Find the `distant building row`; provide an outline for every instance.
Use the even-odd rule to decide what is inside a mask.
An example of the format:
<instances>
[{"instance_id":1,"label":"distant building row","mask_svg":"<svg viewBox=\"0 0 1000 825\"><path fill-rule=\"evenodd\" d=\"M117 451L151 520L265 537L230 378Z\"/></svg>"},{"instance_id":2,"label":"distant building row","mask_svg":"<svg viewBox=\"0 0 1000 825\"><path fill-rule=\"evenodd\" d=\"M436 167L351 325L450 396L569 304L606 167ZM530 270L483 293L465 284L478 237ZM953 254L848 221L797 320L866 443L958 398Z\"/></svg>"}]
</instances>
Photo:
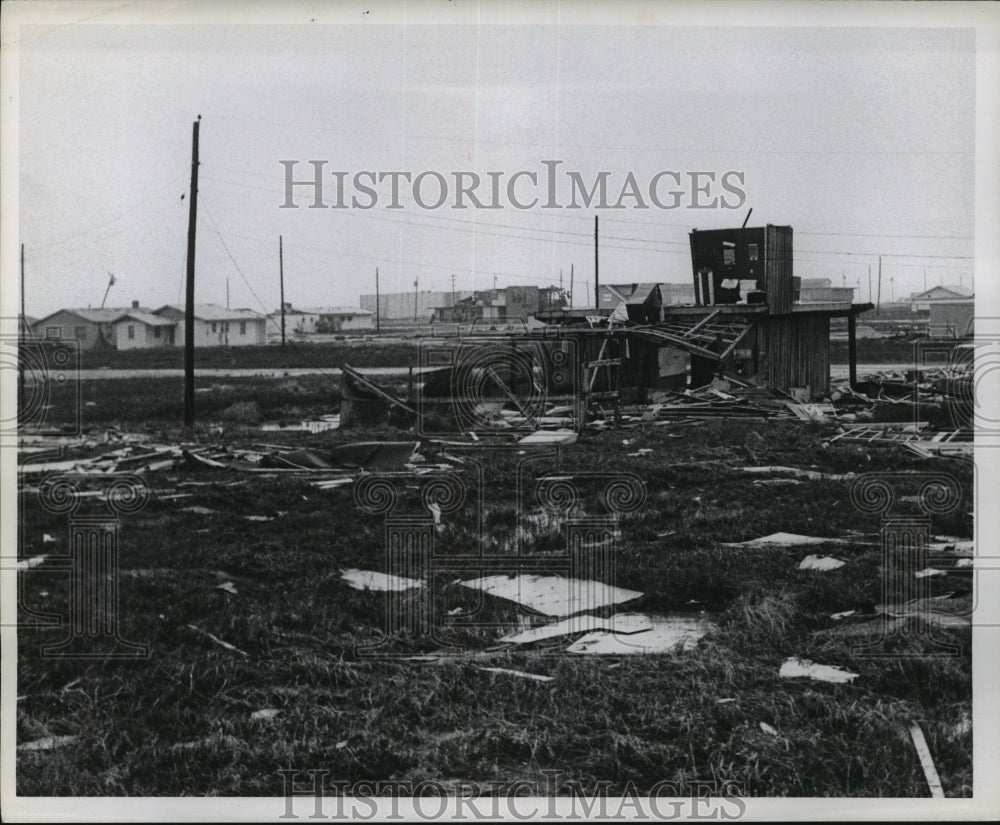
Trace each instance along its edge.
<instances>
[{"instance_id":1,"label":"distant building row","mask_svg":"<svg viewBox=\"0 0 1000 825\"><path fill-rule=\"evenodd\" d=\"M380 321L399 321L467 323L478 321L501 323L532 318L536 313L568 308L568 292L557 287L509 286L504 288L473 291L462 290L451 292L430 290L396 293L383 293L377 296L377 311ZM376 314L376 294L362 294L360 298L361 308Z\"/></svg>"},{"instance_id":2,"label":"distant building row","mask_svg":"<svg viewBox=\"0 0 1000 825\"><path fill-rule=\"evenodd\" d=\"M141 306L137 300L128 308L83 308L61 309L41 319L26 318L25 322L32 335L37 338L77 341L82 349L113 348L120 350L183 347L185 338L185 308L179 305L166 305L157 309ZM281 310L266 315L246 309L228 309L215 304L207 303L194 306L194 343L196 348L263 345L276 335L280 337ZM344 330L371 329L374 325L371 313L359 308L320 308L298 309L287 303L284 310L287 336L334 333Z\"/></svg>"},{"instance_id":3,"label":"distant building row","mask_svg":"<svg viewBox=\"0 0 1000 825\"><path fill-rule=\"evenodd\" d=\"M84 308L62 309L27 325L36 338L74 340L84 349L107 347L123 350L130 349L163 348L184 346L185 311L183 306L166 305L154 310L134 301L130 308ZM196 304L194 311L194 338L196 347L256 345L265 343L265 316L242 308L231 310L212 304Z\"/></svg>"}]
</instances>

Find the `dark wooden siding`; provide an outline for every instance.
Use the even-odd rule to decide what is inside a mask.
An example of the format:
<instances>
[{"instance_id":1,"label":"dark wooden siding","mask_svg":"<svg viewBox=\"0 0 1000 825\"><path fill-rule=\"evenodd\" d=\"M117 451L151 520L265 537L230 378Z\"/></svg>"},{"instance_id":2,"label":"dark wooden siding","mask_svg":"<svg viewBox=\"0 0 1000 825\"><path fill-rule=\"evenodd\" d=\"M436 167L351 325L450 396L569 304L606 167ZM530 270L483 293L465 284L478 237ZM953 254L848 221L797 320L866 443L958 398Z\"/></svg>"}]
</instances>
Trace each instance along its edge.
<instances>
[{"instance_id":1,"label":"dark wooden siding","mask_svg":"<svg viewBox=\"0 0 1000 825\"><path fill-rule=\"evenodd\" d=\"M808 387L813 395L825 394L829 388L829 317L822 315L801 314L776 317L772 316L758 321L755 346L758 354L758 372L768 385L787 391L791 387Z\"/></svg>"},{"instance_id":2,"label":"dark wooden siding","mask_svg":"<svg viewBox=\"0 0 1000 825\"><path fill-rule=\"evenodd\" d=\"M793 282L792 226L776 226L768 224L766 228L765 255L765 290L770 311L777 314L790 312L793 301Z\"/></svg>"}]
</instances>

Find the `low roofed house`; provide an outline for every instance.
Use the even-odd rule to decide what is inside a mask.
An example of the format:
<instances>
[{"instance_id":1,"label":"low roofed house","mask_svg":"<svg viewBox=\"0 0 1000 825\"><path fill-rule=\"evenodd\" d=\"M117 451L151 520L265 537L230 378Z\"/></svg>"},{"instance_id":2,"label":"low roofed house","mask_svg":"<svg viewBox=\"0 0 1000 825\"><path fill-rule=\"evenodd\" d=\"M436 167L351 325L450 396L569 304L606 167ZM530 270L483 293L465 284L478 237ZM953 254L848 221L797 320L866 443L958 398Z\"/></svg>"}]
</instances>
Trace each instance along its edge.
<instances>
[{"instance_id":1,"label":"low roofed house","mask_svg":"<svg viewBox=\"0 0 1000 825\"><path fill-rule=\"evenodd\" d=\"M115 339L119 350L171 347L177 345L176 336L177 322L157 315L137 310L129 310L118 317L113 323Z\"/></svg>"},{"instance_id":2,"label":"low roofed house","mask_svg":"<svg viewBox=\"0 0 1000 825\"><path fill-rule=\"evenodd\" d=\"M130 311L150 312L149 308L141 307L138 301L133 301L132 308L85 308L61 309L35 322L31 329L35 337L53 340L75 340L82 350L101 348L113 348L117 345L114 326L114 321L124 313Z\"/></svg>"},{"instance_id":3,"label":"low roofed house","mask_svg":"<svg viewBox=\"0 0 1000 825\"><path fill-rule=\"evenodd\" d=\"M266 327L267 319L264 315L245 309L227 309L215 304L208 303L194 305L194 347L241 346L262 345L266 344ZM165 305L151 314L177 322L175 337L176 345L183 346L185 339L185 310L183 306Z\"/></svg>"},{"instance_id":4,"label":"low roofed house","mask_svg":"<svg viewBox=\"0 0 1000 825\"><path fill-rule=\"evenodd\" d=\"M854 297L854 287L834 286L830 278L803 278L800 282L797 303L832 303L851 302Z\"/></svg>"},{"instance_id":5,"label":"low roofed house","mask_svg":"<svg viewBox=\"0 0 1000 825\"><path fill-rule=\"evenodd\" d=\"M286 333L294 335L330 334L345 331L370 329L374 328L374 313L357 307L322 307L300 308L286 302L284 306ZM281 308L269 315L271 322L270 334L274 337L276 329L280 335L281 317Z\"/></svg>"},{"instance_id":6,"label":"low roofed house","mask_svg":"<svg viewBox=\"0 0 1000 825\"><path fill-rule=\"evenodd\" d=\"M910 299L912 312L928 311L933 303L941 301L961 301L974 298L974 289L962 285L939 285L918 293L911 294Z\"/></svg>"}]
</instances>

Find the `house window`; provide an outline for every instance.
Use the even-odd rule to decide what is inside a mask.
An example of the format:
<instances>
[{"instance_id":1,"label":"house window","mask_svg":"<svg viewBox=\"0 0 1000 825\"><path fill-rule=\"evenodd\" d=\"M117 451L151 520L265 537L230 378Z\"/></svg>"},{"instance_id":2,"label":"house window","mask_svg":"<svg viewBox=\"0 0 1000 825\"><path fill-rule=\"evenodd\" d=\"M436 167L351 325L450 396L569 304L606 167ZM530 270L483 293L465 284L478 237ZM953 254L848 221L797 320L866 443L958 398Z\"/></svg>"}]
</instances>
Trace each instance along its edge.
<instances>
[{"instance_id":1,"label":"house window","mask_svg":"<svg viewBox=\"0 0 1000 825\"><path fill-rule=\"evenodd\" d=\"M246 322L240 322L240 335L245 337L246 333Z\"/></svg>"},{"instance_id":2,"label":"house window","mask_svg":"<svg viewBox=\"0 0 1000 825\"><path fill-rule=\"evenodd\" d=\"M46 329L45 337L48 339L62 339L62 326L46 326L45 331Z\"/></svg>"},{"instance_id":3,"label":"house window","mask_svg":"<svg viewBox=\"0 0 1000 825\"><path fill-rule=\"evenodd\" d=\"M216 333L217 331L217 323L212 321L211 328L212 333Z\"/></svg>"},{"instance_id":4,"label":"house window","mask_svg":"<svg viewBox=\"0 0 1000 825\"><path fill-rule=\"evenodd\" d=\"M756 261L759 259L758 248L758 244L753 243L748 245L748 256L750 261Z\"/></svg>"},{"instance_id":5,"label":"house window","mask_svg":"<svg viewBox=\"0 0 1000 825\"><path fill-rule=\"evenodd\" d=\"M154 327L153 330L154 338L160 338L161 336L161 331L160 327Z\"/></svg>"},{"instance_id":6,"label":"house window","mask_svg":"<svg viewBox=\"0 0 1000 825\"><path fill-rule=\"evenodd\" d=\"M87 336L86 335L86 326L76 326L74 331L75 333L75 338L80 341L85 341Z\"/></svg>"},{"instance_id":7,"label":"house window","mask_svg":"<svg viewBox=\"0 0 1000 825\"><path fill-rule=\"evenodd\" d=\"M127 338L131 340L135 338L135 329L134 325L130 324L127 327Z\"/></svg>"}]
</instances>

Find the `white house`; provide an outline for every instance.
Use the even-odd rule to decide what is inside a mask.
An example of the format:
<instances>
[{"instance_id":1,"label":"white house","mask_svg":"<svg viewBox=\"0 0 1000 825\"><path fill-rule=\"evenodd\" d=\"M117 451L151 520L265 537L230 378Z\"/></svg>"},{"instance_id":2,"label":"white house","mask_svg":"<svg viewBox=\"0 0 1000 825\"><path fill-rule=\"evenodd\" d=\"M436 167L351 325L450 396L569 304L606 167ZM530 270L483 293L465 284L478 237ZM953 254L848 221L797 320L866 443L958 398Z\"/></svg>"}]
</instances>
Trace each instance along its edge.
<instances>
[{"instance_id":1,"label":"white house","mask_svg":"<svg viewBox=\"0 0 1000 825\"><path fill-rule=\"evenodd\" d=\"M265 345L266 341L266 330L267 318L259 313L244 309L229 309L213 304L196 304L194 308L194 347L203 347ZM153 312L155 316L176 322L175 345L183 347L185 340L185 310L183 306L166 305Z\"/></svg>"},{"instance_id":2,"label":"white house","mask_svg":"<svg viewBox=\"0 0 1000 825\"><path fill-rule=\"evenodd\" d=\"M374 329L374 313L365 309L349 307L329 307L295 308L289 303L285 303L285 318L286 334L305 335L317 333L334 333L343 331ZM278 309L270 316L273 321L270 332L281 327L281 310Z\"/></svg>"},{"instance_id":3,"label":"white house","mask_svg":"<svg viewBox=\"0 0 1000 825\"><path fill-rule=\"evenodd\" d=\"M112 322L116 346L118 350L172 347L176 345L176 334L177 322L154 314L133 309L123 313Z\"/></svg>"},{"instance_id":4,"label":"white house","mask_svg":"<svg viewBox=\"0 0 1000 825\"><path fill-rule=\"evenodd\" d=\"M960 285L938 285L922 292L910 294L911 311L928 313L932 305L941 302L950 302L965 303L974 297L974 289Z\"/></svg>"}]
</instances>

